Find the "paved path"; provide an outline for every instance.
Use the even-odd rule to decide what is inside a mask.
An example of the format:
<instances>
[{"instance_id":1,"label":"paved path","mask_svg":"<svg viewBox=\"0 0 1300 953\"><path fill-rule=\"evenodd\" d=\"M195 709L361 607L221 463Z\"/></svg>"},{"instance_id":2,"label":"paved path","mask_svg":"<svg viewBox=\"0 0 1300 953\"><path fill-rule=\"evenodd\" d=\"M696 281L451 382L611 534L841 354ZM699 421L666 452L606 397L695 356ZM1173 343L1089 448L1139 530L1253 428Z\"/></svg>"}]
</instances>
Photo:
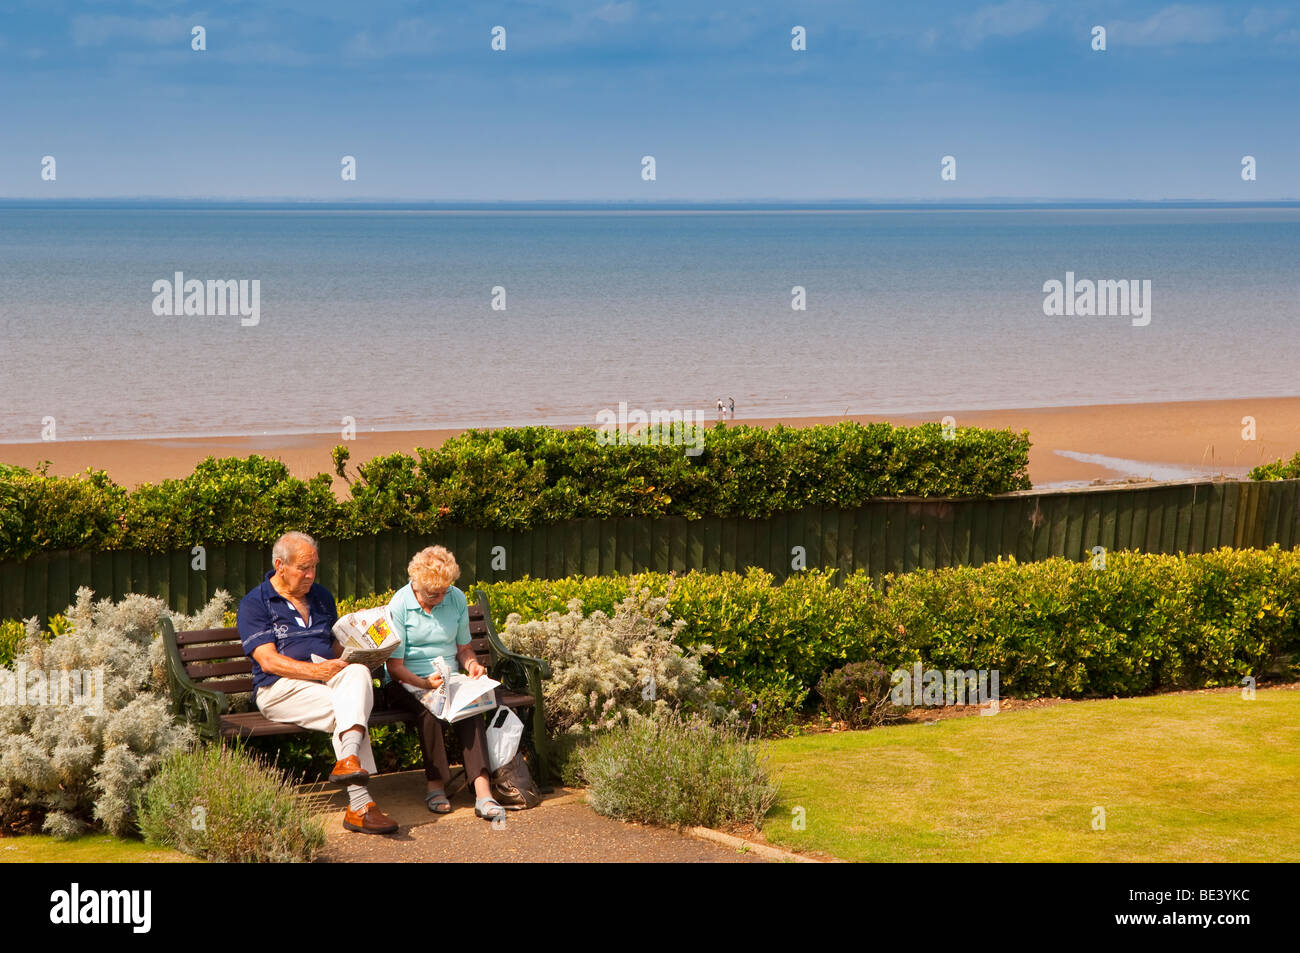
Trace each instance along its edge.
<instances>
[{"instance_id":1,"label":"paved path","mask_svg":"<svg viewBox=\"0 0 1300 953\"><path fill-rule=\"evenodd\" d=\"M472 794L466 789L451 796L453 812L437 816L428 811L422 799L426 787L422 770L375 776L369 788L379 807L400 825L395 835L366 835L343 830L342 817L346 801L341 789L312 785L310 796L326 810L327 843L319 859L329 862L660 862L761 862L755 855L660 828L620 822L596 814L586 804L583 792L559 788L534 809L509 813L503 826L496 827L474 815Z\"/></svg>"}]
</instances>

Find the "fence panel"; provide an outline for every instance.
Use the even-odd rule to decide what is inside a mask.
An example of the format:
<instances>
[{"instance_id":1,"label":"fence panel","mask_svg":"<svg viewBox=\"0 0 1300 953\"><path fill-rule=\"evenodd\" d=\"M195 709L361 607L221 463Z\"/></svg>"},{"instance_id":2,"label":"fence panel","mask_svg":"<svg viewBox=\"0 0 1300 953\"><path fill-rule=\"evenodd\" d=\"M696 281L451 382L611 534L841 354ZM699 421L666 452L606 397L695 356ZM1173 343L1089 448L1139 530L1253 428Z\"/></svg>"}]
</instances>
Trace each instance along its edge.
<instances>
[{"instance_id":1,"label":"fence panel","mask_svg":"<svg viewBox=\"0 0 1300 953\"><path fill-rule=\"evenodd\" d=\"M1208 482L1019 493L983 500L875 500L855 509L782 512L765 519L661 517L578 520L530 531L502 532L449 526L431 538L396 531L362 539L322 540L319 581L341 599L404 586L409 556L426 545L441 544L456 551L464 587L483 580L657 570L737 570L757 565L782 580L791 574L792 548L802 546L807 566L867 571L873 576L922 568L983 564L1013 554L1020 562L1059 556L1075 560L1089 559L1092 549L1200 553L1222 546L1263 547L1276 543L1288 549L1300 541L1300 479L1267 483ZM217 589L227 589L237 600L261 580L270 560L265 544L231 543L205 548L206 569L193 568L190 548L169 553L58 551L0 563L0 619L46 616L63 611L82 584L92 586L97 597L119 599L129 591L161 596L177 611L196 612ZM494 546L506 547L505 571L492 569Z\"/></svg>"}]
</instances>

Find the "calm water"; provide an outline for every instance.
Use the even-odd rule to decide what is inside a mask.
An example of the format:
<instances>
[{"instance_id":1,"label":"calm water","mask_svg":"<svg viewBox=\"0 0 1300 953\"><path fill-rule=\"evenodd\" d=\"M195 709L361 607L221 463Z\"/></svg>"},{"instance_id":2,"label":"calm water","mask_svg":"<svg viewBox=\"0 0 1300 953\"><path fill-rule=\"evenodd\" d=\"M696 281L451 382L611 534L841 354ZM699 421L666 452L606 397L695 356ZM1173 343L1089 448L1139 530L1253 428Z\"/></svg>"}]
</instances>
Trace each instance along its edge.
<instances>
[{"instance_id":1,"label":"calm water","mask_svg":"<svg viewBox=\"0 0 1300 953\"><path fill-rule=\"evenodd\" d=\"M0 441L39 440L43 416L56 418L59 438L334 431L350 415L360 430L527 423L592 423L598 410L626 401L633 407L711 411L717 395L735 397L739 417L960 409L1300 394L1300 209L1126 209L662 212L517 212L121 206L44 207L0 204L0 340L4 348ZM1080 278L1150 278L1154 303L1149 327L1134 327L1128 317L1044 317L1042 284L1071 270ZM152 285L177 271L198 279L260 279L260 323L244 328L236 316L155 316ZM791 311L791 287L807 288L807 311ZM491 310L492 287L506 288L506 311Z\"/></svg>"}]
</instances>

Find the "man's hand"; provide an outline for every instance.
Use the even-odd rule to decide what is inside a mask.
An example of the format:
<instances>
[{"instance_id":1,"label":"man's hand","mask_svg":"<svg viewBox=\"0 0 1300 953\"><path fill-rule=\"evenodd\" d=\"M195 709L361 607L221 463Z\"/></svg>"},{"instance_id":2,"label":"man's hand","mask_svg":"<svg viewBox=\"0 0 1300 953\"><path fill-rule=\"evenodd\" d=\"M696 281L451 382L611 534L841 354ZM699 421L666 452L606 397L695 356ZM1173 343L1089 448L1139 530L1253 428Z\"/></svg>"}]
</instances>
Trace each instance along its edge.
<instances>
[{"instance_id":1,"label":"man's hand","mask_svg":"<svg viewBox=\"0 0 1300 953\"><path fill-rule=\"evenodd\" d=\"M318 663L293 659L280 654L272 643L264 643L253 649L252 658L266 673L278 676L325 682L334 677L350 664L340 659L333 659Z\"/></svg>"},{"instance_id":2,"label":"man's hand","mask_svg":"<svg viewBox=\"0 0 1300 953\"><path fill-rule=\"evenodd\" d=\"M315 663L315 669L318 674L318 680L322 682L327 682L343 670L348 667L349 663L340 658L328 660L320 663Z\"/></svg>"}]
</instances>

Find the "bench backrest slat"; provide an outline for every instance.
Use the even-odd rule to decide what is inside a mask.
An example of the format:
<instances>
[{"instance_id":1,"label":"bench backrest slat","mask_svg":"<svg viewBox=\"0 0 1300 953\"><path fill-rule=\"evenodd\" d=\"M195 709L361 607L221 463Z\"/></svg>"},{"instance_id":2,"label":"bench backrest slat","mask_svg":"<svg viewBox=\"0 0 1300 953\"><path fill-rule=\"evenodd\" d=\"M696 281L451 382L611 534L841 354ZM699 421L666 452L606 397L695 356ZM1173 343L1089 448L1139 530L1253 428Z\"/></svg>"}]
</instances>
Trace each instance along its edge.
<instances>
[{"instance_id":1,"label":"bench backrest slat","mask_svg":"<svg viewBox=\"0 0 1300 953\"><path fill-rule=\"evenodd\" d=\"M176 642L188 676L203 687L228 693L252 692L252 660L244 655L237 628L215 628L176 633ZM490 643L487 637L488 627L480 606L472 601L468 606L471 639L469 643L481 664L488 665L491 659Z\"/></svg>"},{"instance_id":2,"label":"bench backrest slat","mask_svg":"<svg viewBox=\"0 0 1300 953\"><path fill-rule=\"evenodd\" d=\"M201 683L203 688L230 694L247 693L253 691L253 681L251 675L243 678L229 679L210 679Z\"/></svg>"},{"instance_id":3,"label":"bench backrest slat","mask_svg":"<svg viewBox=\"0 0 1300 953\"><path fill-rule=\"evenodd\" d=\"M233 659L246 658L243 652L242 644L238 642L222 644L215 643L195 646L184 646L179 648L180 657L185 663L216 659Z\"/></svg>"},{"instance_id":4,"label":"bench backrest slat","mask_svg":"<svg viewBox=\"0 0 1300 953\"><path fill-rule=\"evenodd\" d=\"M186 664L186 671L190 678L196 681L206 678L234 675L251 675L251 661L246 658L213 664L207 663Z\"/></svg>"},{"instance_id":5,"label":"bench backrest slat","mask_svg":"<svg viewBox=\"0 0 1300 953\"><path fill-rule=\"evenodd\" d=\"M178 646L194 645L217 642L239 641L238 631L234 628L214 628L216 629L194 630L175 633Z\"/></svg>"}]
</instances>

